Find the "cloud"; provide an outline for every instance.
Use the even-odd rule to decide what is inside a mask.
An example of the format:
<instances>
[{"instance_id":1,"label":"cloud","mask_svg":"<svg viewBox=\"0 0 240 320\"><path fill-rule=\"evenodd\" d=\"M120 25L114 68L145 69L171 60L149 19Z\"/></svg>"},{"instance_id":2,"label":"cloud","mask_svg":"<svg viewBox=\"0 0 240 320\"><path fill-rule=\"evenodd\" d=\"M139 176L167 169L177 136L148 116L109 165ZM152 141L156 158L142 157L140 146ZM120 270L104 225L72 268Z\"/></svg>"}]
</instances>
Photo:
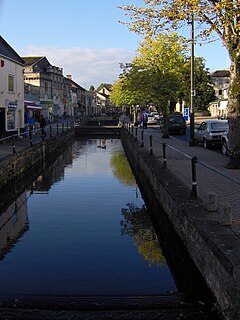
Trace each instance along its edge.
<instances>
[{"instance_id":1,"label":"cloud","mask_svg":"<svg viewBox=\"0 0 240 320\"><path fill-rule=\"evenodd\" d=\"M46 56L51 64L58 67L63 68L63 75L72 75L72 80L88 90L91 84L96 88L102 83L113 83L118 77L121 72L119 65L121 63L131 62L135 55L136 52L120 48L104 48L100 49L92 48L80 48L76 47L72 48L62 48L38 46L29 45L21 54L24 56Z\"/></svg>"}]
</instances>

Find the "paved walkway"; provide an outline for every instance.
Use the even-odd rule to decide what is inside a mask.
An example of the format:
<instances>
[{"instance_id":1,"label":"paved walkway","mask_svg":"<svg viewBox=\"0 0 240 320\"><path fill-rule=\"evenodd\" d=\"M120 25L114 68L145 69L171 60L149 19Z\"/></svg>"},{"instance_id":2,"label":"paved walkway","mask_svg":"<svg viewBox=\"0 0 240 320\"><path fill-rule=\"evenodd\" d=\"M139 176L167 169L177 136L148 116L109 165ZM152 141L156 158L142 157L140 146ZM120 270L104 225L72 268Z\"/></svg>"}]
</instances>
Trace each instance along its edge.
<instances>
[{"instance_id":1,"label":"paved walkway","mask_svg":"<svg viewBox=\"0 0 240 320\"><path fill-rule=\"evenodd\" d=\"M205 149L200 146L190 147L188 142L184 142L176 136L171 136L167 139L163 139L159 127L151 127L149 126L147 130L144 130L144 146L150 150L150 134L152 137L152 148L153 154L163 160L163 143L167 144L166 152L167 166L179 179L191 189L192 187L192 175L191 158L195 156L197 157L198 161L196 169L197 195L205 202L207 193L215 193L217 197L218 208L220 213L220 217L212 214L214 219L220 219L226 205L231 205L230 210L232 213L232 223L231 228L236 235L240 238L240 169L225 169L230 159L218 150L213 150ZM137 136L138 143L142 144L142 138L141 129L138 129ZM136 131L134 130L132 135L136 136Z\"/></svg>"},{"instance_id":2,"label":"paved walkway","mask_svg":"<svg viewBox=\"0 0 240 320\"><path fill-rule=\"evenodd\" d=\"M10 154L14 152L18 152L29 146L30 146L31 143L34 144L38 143L42 141L43 141L41 130L42 129L37 129L32 131L32 135L29 135L29 133L22 133L20 137L19 138L16 134L12 140L12 137L6 138L0 140L0 161ZM62 132L67 130L74 125L73 119L69 119L71 120L61 120L61 121L49 124L45 127L46 136L45 140L49 138L51 136L55 136L61 133Z\"/></svg>"}]
</instances>

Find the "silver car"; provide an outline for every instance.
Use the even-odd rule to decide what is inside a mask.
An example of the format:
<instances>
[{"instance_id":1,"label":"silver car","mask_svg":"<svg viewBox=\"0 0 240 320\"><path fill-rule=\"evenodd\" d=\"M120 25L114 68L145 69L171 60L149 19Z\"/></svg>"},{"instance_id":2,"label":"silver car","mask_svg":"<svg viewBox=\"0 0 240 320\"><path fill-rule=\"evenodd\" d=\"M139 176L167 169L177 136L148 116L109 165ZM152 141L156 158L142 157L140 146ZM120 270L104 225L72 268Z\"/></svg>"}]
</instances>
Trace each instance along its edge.
<instances>
[{"instance_id":1,"label":"silver car","mask_svg":"<svg viewBox=\"0 0 240 320\"><path fill-rule=\"evenodd\" d=\"M222 149L222 153L225 155L229 155L229 130L226 130L223 134L221 138Z\"/></svg>"},{"instance_id":2,"label":"silver car","mask_svg":"<svg viewBox=\"0 0 240 320\"><path fill-rule=\"evenodd\" d=\"M199 127L195 129L194 134L195 141L198 143L202 143L205 149L206 148L216 145L221 144L221 138L223 134L227 129L228 131L228 120L206 120L201 123Z\"/></svg>"}]
</instances>

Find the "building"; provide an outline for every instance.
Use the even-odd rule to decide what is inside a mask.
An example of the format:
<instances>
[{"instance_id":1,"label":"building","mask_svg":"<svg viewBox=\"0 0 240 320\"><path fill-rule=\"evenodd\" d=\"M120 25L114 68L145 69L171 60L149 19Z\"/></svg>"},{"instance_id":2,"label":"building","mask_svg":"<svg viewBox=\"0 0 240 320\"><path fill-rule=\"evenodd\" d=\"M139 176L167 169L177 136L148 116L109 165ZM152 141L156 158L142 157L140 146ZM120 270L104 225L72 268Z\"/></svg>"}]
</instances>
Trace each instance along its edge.
<instances>
[{"instance_id":1,"label":"building","mask_svg":"<svg viewBox=\"0 0 240 320\"><path fill-rule=\"evenodd\" d=\"M112 113L115 109L113 105L110 100L110 86L103 86L100 90L96 91L96 103L98 111L98 113L102 114L103 113L109 114Z\"/></svg>"},{"instance_id":2,"label":"building","mask_svg":"<svg viewBox=\"0 0 240 320\"><path fill-rule=\"evenodd\" d=\"M216 117L226 118L227 116L227 106L229 90L230 80L230 71L227 69L223 70L218 70L212 73L211 75L211 79L214 87L215 93L217 100L210 103L208 108L211 114L211 116Z\"/></svg>"},{"instance_id":3,"label":"building","mask_svg":"<svg viewBox=\"0 0 240 320\"><path fill-rule=\"evenodd\" d=\"M46 119L50 121L56 120L64 114L63 89L63 69L55 66L51 65L47 58L43 56L39 56L35 57L22 57L25 63L24 70L24 82L33 86L37 89L36 96L39 96L40 104L42 109L41 112Z\"/></svg>"},{"instance_id":4,"label":"building","mask_svg":"<svg viewBox=\"0 0 240 320\"><path fill-rule=\"evenodd\" d=\"M19 132L25 128L24 115L24 88L23 73L24 61L10 45L0 36L0 137L6 136L16 132L21 133Z\"/></svg>"}]
</instances>

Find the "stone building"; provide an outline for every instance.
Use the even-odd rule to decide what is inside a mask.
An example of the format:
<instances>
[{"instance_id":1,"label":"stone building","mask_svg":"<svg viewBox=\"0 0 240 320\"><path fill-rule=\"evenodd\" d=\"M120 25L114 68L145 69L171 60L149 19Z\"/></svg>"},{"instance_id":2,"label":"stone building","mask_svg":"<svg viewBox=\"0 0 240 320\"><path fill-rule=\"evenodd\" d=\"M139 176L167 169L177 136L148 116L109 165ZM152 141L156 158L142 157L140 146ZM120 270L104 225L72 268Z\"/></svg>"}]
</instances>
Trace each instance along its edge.
<instances>
[{"instance_id":1,"label":"stone building","mask_svg":"<svg viewBox=\"0 0 240 320\"><path fill-rule=\"evenodd\" d=\"M38 92L41 108L42 106L41 114L49 120L52 121L56 120L64 114L63 87L64 86L63 81L64 83L63 69L55 66L51 65L47 58L43 56L36 57L22 57L25 63L24 72L24 82L31 85L35 86L35 88L38 88ZM65 83L65 88L67 85ZM66 87L65 90L66 93Z\"/></svg>"}]
</instances>

